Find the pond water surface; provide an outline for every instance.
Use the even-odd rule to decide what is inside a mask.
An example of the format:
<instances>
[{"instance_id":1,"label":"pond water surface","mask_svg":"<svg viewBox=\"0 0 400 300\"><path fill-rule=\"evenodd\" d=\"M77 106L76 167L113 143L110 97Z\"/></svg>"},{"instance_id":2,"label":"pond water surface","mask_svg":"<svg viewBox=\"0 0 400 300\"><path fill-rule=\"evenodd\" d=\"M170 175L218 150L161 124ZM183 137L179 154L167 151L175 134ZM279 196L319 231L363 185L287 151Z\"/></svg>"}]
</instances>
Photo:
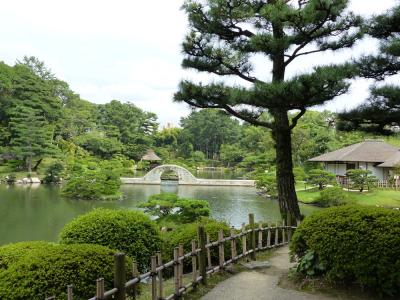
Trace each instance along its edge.
<instances>
[{"instance_id":1,"label":"pond water surface","mask_svg":"<svg viewBox=\"0 0 400 300\"><path fill-rule=\"evenodd\" d=\"M256 221L275 221L280 219L278 204L275 200L269 200L257 195L255 188L247 187L185 186L180 186L173 184L164 184L160 185L123 185L121 189L123 196L122 200L113 202L99 201L81 201L64 199L60 195L60 188L56 186L12 186L0 185L0 245L12 242L35 240L57 241L59 232L65 224L77 216L85 213L97 207L136 209L140 203L147 200L149 196L163 192L177 193L181 197L195 198L207 200L210 204L213 217L227 222L236 227L247 220L249 213L254 213ZM308 215L318 208L302 205L301 209L303 214Z\"/></svg>"}]
</instances>

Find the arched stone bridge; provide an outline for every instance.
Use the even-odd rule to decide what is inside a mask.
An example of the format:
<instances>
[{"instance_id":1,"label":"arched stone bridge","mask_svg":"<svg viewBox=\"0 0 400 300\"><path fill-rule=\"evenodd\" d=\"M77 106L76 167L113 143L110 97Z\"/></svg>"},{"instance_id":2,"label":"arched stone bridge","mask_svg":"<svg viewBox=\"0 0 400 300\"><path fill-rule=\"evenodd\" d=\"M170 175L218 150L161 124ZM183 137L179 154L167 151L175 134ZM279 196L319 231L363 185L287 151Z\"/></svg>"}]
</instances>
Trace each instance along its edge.
<instances>
[{"instance_id":1,"label":"arched stone bridge","mask_svg":"<svg viewBox=\"0 0 400 300\"><path fill-rule=\"evenodd\" d=\"M180 166L176 165L162 165L157 167L156 167L147 173L144 177L138 178L121 178L122 184L150 184L157 185L161 184L161 176L164 172L168 171L172 171L176 173L178 177L178 184L183 185L203 185L226 186L255 186L255 180L231 180L201 179L197 178L186 169Z\"/></svg>"}]
</instances>

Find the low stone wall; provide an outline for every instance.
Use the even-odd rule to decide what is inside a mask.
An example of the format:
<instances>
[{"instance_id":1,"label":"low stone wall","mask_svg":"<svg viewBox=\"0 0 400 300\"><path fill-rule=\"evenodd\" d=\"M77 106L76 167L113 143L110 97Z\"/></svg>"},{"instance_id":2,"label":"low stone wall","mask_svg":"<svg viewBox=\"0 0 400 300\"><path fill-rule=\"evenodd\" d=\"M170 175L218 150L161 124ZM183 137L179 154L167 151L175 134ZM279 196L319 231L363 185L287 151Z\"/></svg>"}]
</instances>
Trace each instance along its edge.
<instances>
[{"instance_id":1,"label":"low stone wall","mask_svg":"<svg viewBox=\"0 0 400 300\"><path fill-rule=\"evenodd\" d=\"M179 181L178 185L193 185L216 186L247 186L251 187L255 186L255 180L228 180L206 179L198 179L188 181ZM151 181L147 180L143 177L144 178L129 178L125 177L121 179L122 184L142 184L157 185L161 184L161 180L157 180Z\"/></svg>"}]
</instances>

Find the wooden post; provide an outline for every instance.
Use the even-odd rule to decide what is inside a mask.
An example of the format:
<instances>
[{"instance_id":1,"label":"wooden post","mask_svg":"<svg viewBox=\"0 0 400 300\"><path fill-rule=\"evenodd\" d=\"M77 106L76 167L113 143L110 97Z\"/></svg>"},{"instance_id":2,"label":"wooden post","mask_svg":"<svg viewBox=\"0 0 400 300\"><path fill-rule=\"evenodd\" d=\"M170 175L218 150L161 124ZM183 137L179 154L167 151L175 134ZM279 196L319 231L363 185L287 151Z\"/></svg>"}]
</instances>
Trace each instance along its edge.
<instances>
[{"instance_id":1,"label":"wooden post","mask_svg":"<svg viewBox=\"0 0 400 300\"><path fill-rule=\"evenodd\" d=\"M135 278L139 277L140 274L138 270L137 264L134 262L133 261L132 268L132 272L133 278ZM132 299L135 300L137 295L138 295L138 284L134 284L132 288Z\"/></svg>"},{"instance_id":2,"label":"wooden post","mask_svg":"<svg viewBox=\"0 0 400 300\"><path fill-rule=\"evenodd\" d=\"M224 234L223 230L220 230L218 233L218 238L219 246L218 244L219 252L219 265L221 269L224 267L225 258L224 255L224 244L223 240L224 238Z\"/></svg>"},{"instance_id":3,"label":"wooden post","mask_svg":"<svg viewBox=\"0 0 400 300\"><path fill-rule=\"evenodd\" d=\"M254 250L253 251L250 256L252 260L256 260L256 238L255 229L254 214L249 214L249 224L251 229L250 238L250 249Z\"/></svg>"},{"instance_id":4,"label":"wooden post","mask_svg":"<svg viewBox=\"0 0 400 300\"><path fill-rule=\"evenodd\" d=\"M278 222L276 222L275 225L276 226L275 233L275 244L274 242L275 247L278 246L279 240L279 235Z\"/></svg>"},{"instance_id":5,"label":"wooden post","mask_svg":"<svg viewBox=\"0 0 400 300\"><path fill-rule=\"evenodd\" d=\"M155 256L151 256L151 286L152 296L152 300L157 300L157 274L156 270L157 266L157 257Z\"/></svg>"},{"instance_id":6,"label":"wooden post","mask_svg":"<svg viewBox=\"0 0 400 300\"><path fill-rule=\"evenodd\" d=\"M67 300L73 300L73 287L72 285L68 285L67 288Z\"/></svg>"},{"instance_id":7,"label":"wooden post","mask_svg":"<svg viewBox=\"0 0 400 300\"><path fill-rule=\"evenodd\" d=\"M268 227L267 238L267 247L271 247L271 225L272 224L268 223Z\"/></svg>"},{"instance_id":8,"label":"wooden post","mask_svg":"<svg viewBox=\"0 0 400 300\"><path fill-rule=\"evenodd\" d=\"M247 248L247 242L246 237L247 233L245 233L246 231L245 225L243 222L242 227L242 232L244 235L242 237L242 252L244 256L246 256Z\"/></svg>"},{"instance_id":9,"label":"wooden post","mask_svg":"<svg viewBox=\"0 0 400 300\"><path fill-rule=\"evenodd\" d=\"M114 287L118 290L116 294L115 295L115 299L118 300L126 300L125 281L126 283L125 264L125 255L122 253L118 253L114 255L115 264L114 283Z\"/></svg>"},{"instance_id":10,"label":"wooden post","mask_svg":"<svg viewBox=\"0 0 400 300\"><path fill-rule=\"evenodd\" d=\"M262 228L263 230L262 223L260 220L259 225L258 240L258 248L260 252L263 246L263 233Z\"/></svg>"},{"instance_id":11,"label":"wooden post","mask_svg":"<svg viewBox=\"0 0 400 300\"><path fill-rule=\"evenodd\" d=\"M231 257L234 262L236 260L237 252L236 244L236 240L237 239L233 238L235 235L235 229L232 227L230 231L230 236L232 237L231 241Z\"/></svg>"},{"instance_id":12,"label":"wooden post","mask_svg":"<svg viewBox=\"0 0 400 300\"><path fill-rule=\"evenodd\" d=\"M288 242L289 242L291 241L292 233L291 219L289 216L287 221L288 225Z\"/></svg>"},{"instance_id":13,"label":"wooden post","mask_svg":"<svg viewBox=\"0 0 400 300\"><path fill-rule=\"evenodd\" d=\"M286 232L285 227L285 220L282 220L282 227L283 225L282 230L282 243L284 244L286 243L286 239L285 232Z\"/></svg>"},{"instance_id":14,"label":"wooden post","mask_svg":"<svg viewBox=\"0 0 400 300\"><path fill-rule=\"evenodd\" d=\"M211 255L211 251L210 248L206 248L207 254L207 258L208 268L211 269L212 267ZM210 236L208 233L206 236L206 244L209 244L210 242Z\"/></svg>"},{"instance_id":15,"label":"wooden post","mask_svg":"<svg viewBox=\"0 0 400 300\"><path fill-rule=\"evenodd\" d=\"M197 285L197 256L196 249L197 251L196 245L196 241L194 240L193 239L191 244L192 248L192 278L193 288L195 289Z\"/></svg>"},{"instance_id":16,"label":"wooden post","mask_svg":"<svg viewBox=\"0 0 400 300\"><path fill-rule=\"evenodd\" d=\"M207 285L206 263L207 256L206 251L206 246L205 248L206 242L206 236L205 229L203 225L202 225L198 227L198 239L200 251L199 260L199 268L200 276L202 276L202 284Z\"/></svg>"},{"instance_id":17,"label":"wooden post","mask_svg":"<svg viewBox=\"0 0 400 300\"><path fill-rule=\"evenodd\" d=\"M163 278L162 271L161 269L158 273L159 285L159 299L163 299ZM161 252L157 252L157 264L159 267L163 265L162 261L162 257Z\"/></svg>"},{"instance_id":18,"label":"wooden post","mask_svg":"<svg viewBox=\"0 0 400 300\"><path fill-rule=\"evenodd\" d=\"M179 283L180 285L179 278L179 248L177 247L175 248L174 249L174 279L175 291L175 295L178 299L180 296L180 291L179 293L180 288Z\"/></svg>"},{"instance_id":19,"label":"wooden post","mask_svg":"<svg viewBox=\"0 0 400 300\"><path fill-rule=\"evenodd\" d=\"M179 244L179 248L178 246L179 252L178 251L179 257L179 287L181 288L183 285L183 267L184 263L182 258L184 254L183 245L184 244Z\"/></svg>"},{"instance_id":20,"label":"wooden post","mask_svg":"<svg viewBox=\"0 0 400 300\"><path fill-rule=\"evenodd\" d=\"M96 299L103 300L104 298L105 287L104 286L104 278L101 278L96 280Z\"/></svg>"}]
</instances>

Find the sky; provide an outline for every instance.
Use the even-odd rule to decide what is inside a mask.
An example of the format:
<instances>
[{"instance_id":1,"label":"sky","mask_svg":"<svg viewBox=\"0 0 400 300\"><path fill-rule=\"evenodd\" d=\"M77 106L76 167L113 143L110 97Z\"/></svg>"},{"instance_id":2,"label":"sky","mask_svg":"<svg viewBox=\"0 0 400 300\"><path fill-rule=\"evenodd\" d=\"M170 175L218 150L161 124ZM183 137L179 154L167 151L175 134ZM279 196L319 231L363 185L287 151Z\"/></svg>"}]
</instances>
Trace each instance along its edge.
<instances>
[{"instance_id":1,"label":"sky","mask_svg":"<svg viewBox=\"0 0 400 300\"><path fill-rule=\"evenodd\" d=\"M84 99L97 103L106 103L114 99L124 102L131 102L143 109L157 114L161 125L171 123L178 126L180 118L190 114L190 108L185 104L172 102L173 95L181 79L192 79L198 81L221 80L208 74L198 74L193 71L186 71L181 68L181 44L187 30L187 22L185 14L180 10L183 0L154 0L150 1L128 0L17 0L9 1L3 0L0 6L0 61L12 65L24 56L35 56L44 62L58 78L69 83L71 88ZM373 52L378 44L372 40L366 40L359 43L351 54L347 51L317 55L310 58L300 58L288 71L289 76L311 69L313 65L328 63L335 60L346 61L354 55ZM373 82L366 80L355 80L352 85L350 92L317 109L326 109L338 111L356 106L368 97L368 86ZM350 7L353 11L364 16L382 12L393 6L397 0L352 0ZM268 64L256 57L256 74L268 79Z\"/></svg>"}]
</instances>

